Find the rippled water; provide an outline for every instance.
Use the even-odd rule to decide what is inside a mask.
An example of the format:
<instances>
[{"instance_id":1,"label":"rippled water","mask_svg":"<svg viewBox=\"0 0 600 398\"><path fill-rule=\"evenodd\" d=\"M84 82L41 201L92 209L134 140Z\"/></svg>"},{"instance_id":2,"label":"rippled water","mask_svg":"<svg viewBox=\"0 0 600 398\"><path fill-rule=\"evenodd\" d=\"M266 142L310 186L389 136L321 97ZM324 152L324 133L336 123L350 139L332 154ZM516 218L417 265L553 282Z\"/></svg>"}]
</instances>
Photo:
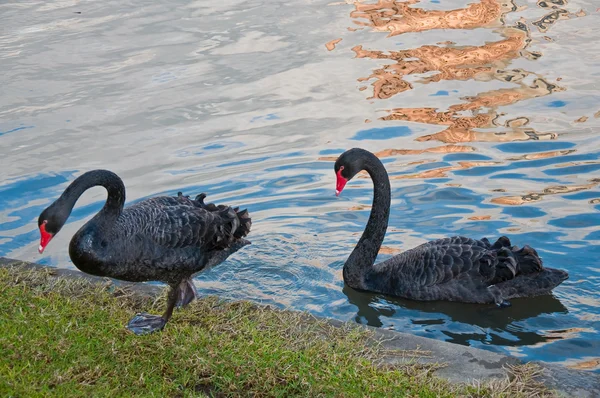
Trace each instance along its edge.
<instances>
[{"instance_id":1,"label":"rippled water","mask_svg":"<svg viewBox=\"0 0 600 398\"><path fill-rule=\"evenodd\" d=\"M208 192L210 200L249 207L253 218L252 243L223 264L196 278L201 293L252 300L512 354L596 371L600 370L600 187L600 107L598 26L600 13L593 0L481 0L472 4L462 1L433 0L414 3L345 4L326 1L130 1L20 0L0 3L3 25L0 34L0 176L0 255L72 268L66 249L71 236L102 204L106 193L97 187L83 195L69 222L40 259L36 217L79 173L96 168L110 168L125 180L129 202L160 194ZM368 178L351 182L341 198L334 197L333 158L355 145L377 152L391 173L393 198L390 225L380 259L433 238L456 234L495 238L505 233L519 246L526 242L537 248L547 265L569 270L571 276L551 296L514 300L511 309L437 302L421 303L356 292L344 287L340 270L366 223L373 190Z\"/></svg>"}]
</instances>

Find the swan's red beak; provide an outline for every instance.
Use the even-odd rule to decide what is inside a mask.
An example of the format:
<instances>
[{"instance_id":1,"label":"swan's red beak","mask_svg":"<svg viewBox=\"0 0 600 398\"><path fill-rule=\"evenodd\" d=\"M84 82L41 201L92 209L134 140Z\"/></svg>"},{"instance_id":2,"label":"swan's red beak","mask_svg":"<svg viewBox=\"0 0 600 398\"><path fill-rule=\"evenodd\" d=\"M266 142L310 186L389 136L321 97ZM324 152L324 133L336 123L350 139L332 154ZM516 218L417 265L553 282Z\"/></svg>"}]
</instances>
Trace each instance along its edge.
<instances>
[{"instance_id":1,"label":"swan's red beak","mask_svg":"<svg viewBox=\"0 0 600 398\"><path fill-rule=\"evenodd\" d=\"M342 169L340 169L336 174L337 178L336 189L336 196L339 196L340 192L341 193L345 186L348 181L348 180L341 175Z\"/></svg>"},{"instance_id":2,"label":"swan's red beak","mask_svg":"<svg viewBox=\"0 0 600 398\"><path fill-rule=\"evenodd\" d=\"M52 234L47 232L46 229L46 223L44 222L39 226L41 238L40 239L40 244L38 250L40 254L43 253L44 250L50 241L53 237L53 235Z\"/></svg>"}]
</instances>

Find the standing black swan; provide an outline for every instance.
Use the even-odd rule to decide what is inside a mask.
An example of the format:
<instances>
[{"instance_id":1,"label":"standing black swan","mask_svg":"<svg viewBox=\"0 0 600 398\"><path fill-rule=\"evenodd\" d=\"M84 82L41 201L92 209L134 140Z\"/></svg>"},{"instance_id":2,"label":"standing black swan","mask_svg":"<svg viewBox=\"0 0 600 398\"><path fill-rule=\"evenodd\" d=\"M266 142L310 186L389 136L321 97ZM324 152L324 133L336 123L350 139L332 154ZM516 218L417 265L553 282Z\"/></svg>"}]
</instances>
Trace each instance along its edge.
<instances>
[{"instance_id":1,"label":"standing black swan","mask_svg":"<svg viewBox=\"0 0 600 398\"><path fill-rule=\"evenodd\" d=\"M198 195L194 201L179 193L177 197L159 196L142 201L124 209L125 187L122 180L115 174L106 170L93 170L85 173L73 181L58 199L40 214L38 224L41 235L39 250L41 254L49 242L62 228L79 197L88 189L95 186L103 186L108 192L107 200L102 209L73 236L69 246L69 255L76 267L85 273L133 282L160 281L171 285L166 309L162 317L145 313L137 314L126 326L138 335L162 329L171 317L175 305L184 307L197 297L192 279L193 274L222 262L230 255L249 243L244 237L250 232L251 220L247 210L239 211L228 206L204 203L205 194Z\"/></svg>"},{"instance_id":2,"label":"standing black swan","mask_svg":"<svg viewBox=\"0 0 600 398\"><path fill-rule=\"evenodd\" d=\"M384 166L374 154L365 150L355 148L344 152L336 161L334 168L337 178L336 195L340 194L347 182L363 169L368 172L374 184L374 196L372 208L366 228L358 243L343 267L343 277L346 284L354 289L392 295L420 301L444 300L471 303L493 303L502 307L510 305L508 299L546 294L569 277L566 271L542 267L542 260L534 249L527 245L520 249L512 245L507 237L500 237L493 245L485 238L478 240L459 236L431 241L404 252L378 264L374 264L387 229L390 207L390 182Z\"/></svg>"}]
</instances>

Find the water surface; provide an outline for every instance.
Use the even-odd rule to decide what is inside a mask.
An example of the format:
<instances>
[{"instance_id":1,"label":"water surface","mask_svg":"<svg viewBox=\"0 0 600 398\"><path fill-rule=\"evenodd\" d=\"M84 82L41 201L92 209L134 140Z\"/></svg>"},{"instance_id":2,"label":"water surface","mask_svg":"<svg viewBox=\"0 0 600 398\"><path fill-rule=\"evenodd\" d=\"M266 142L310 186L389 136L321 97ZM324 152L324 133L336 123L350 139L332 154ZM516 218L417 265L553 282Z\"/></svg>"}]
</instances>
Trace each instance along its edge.
<instances>
[{"instance_id":1,"label":"water surface","mask_svg":"<svg viewBox=\"0 0 600 398\"><path fill-rule=\"evenodd\" d=\"M38 253L37 215L78 175L93 168L109 168L124 178L129 203L159 194L207 192L209 200L248 207L253 217L252 245L195 280L201 293L255 301L516 355L596 371L600 370L600 211L600 107L598 27L600 14L593 0L482 0L472 3L455 0L430 0L412 4L389 1L370 4L322 1L138 1L18 1L0 3L3 26L0 35L0 177L0 255L73 269L66 250L70 237L102 204L106 193L98 187L84 193L68 223L41 257ZM506 233L516 245L534 245L548 266L567 269L571 276L551 296L514 300L511 308L445 303L422 303L357 292L344 286L340 269L367 222L373 190L368 178L352 181L339 199L334 196L333 160L343 151L357 145L379 154L393 179L391 222L380 259L431 239L457 234L494 238Z\"/></svg>"}]
</instances>

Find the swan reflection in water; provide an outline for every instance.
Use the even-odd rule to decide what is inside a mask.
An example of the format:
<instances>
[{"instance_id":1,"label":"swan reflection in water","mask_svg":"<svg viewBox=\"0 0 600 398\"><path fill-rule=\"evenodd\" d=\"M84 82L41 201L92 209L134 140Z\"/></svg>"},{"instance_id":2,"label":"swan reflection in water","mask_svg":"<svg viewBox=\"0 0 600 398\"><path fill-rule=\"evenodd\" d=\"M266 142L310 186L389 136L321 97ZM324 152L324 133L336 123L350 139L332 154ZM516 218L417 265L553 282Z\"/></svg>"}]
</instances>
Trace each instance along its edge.
<instances>
[{"instance_id":1,"label":"swan reflection in water","mask_svg":"<svg viewBox=\"0 0 600 398\"><path fill-rule=\"evenodd\" d=\"M343 291L351 304L357 307L357 312L353 319L358 323L376 327L385 327L390 324L381 318L398 318L397 313L409 311L419 312L418 319L411 319L412 325L421 325L425 328L435 325L444 325L452 322L456 322L481 328L484 332L468 331L461 333L449 331L445 328L439 331L448 337L444 340L464 345L472 345L473 341L486 345L527 346L556 340L557 336L547 336L540 332L525 329L514 323L549 314L568 314L568 309L552 294L513 300L513 306L506 308L500 308L490 305L470 304L442 301L424 302L416 301L385 295L359 291L344 285ZM507 333L513 336L509 339L500 335Z\"/></svg>"}]
</instances>

